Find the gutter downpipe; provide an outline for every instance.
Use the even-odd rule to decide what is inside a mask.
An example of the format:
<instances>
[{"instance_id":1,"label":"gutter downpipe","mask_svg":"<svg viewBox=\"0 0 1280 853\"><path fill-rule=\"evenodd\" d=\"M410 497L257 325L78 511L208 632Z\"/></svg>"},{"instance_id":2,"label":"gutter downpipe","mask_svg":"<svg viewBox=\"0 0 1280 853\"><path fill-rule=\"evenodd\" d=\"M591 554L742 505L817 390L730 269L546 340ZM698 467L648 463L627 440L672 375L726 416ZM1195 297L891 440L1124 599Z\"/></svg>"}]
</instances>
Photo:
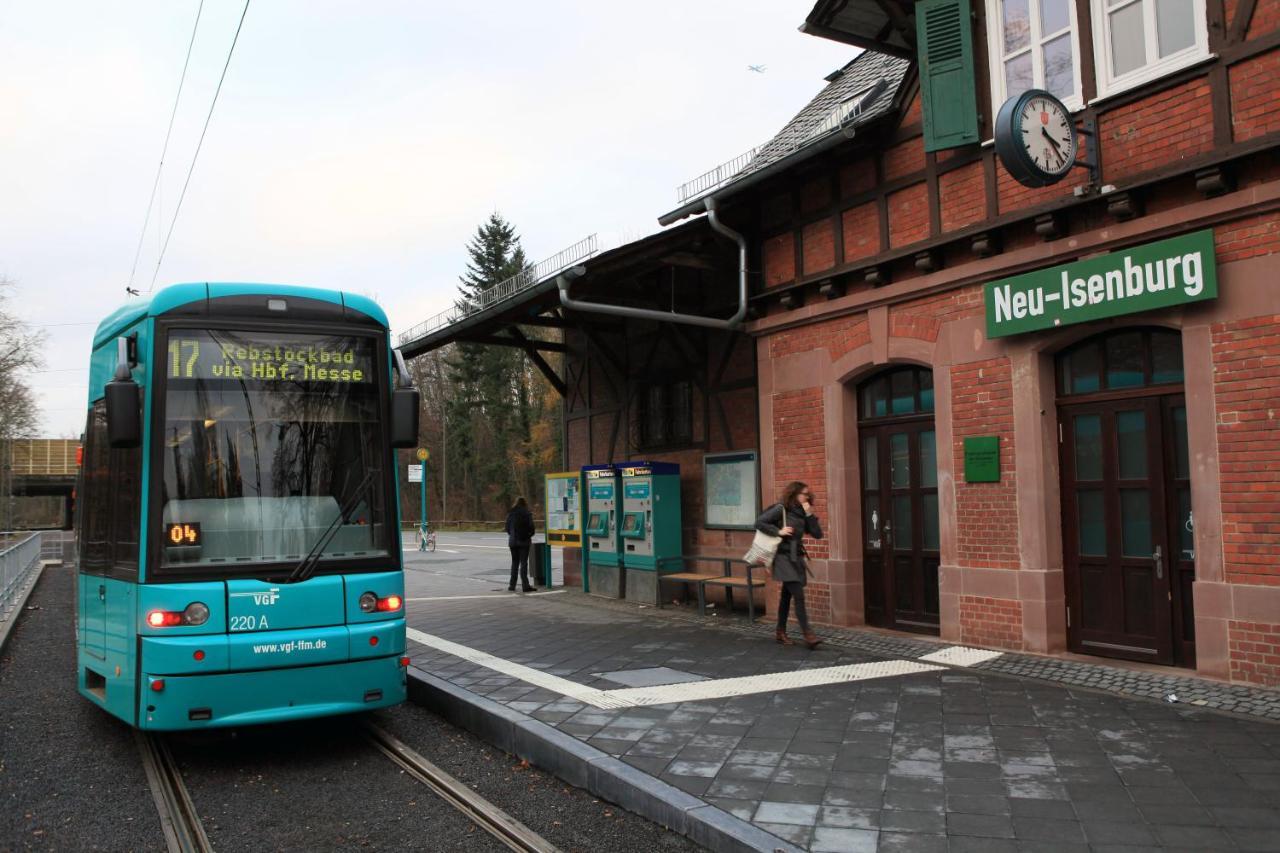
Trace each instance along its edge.
<instances>
[{"instance_id":1,"label":"gutter downpipe","mask_svg":"<svg viewBox=\"0 0 1280 853\"><path fill-rule=\"evenodd\" d=\"M703 203L708 215L708 222L714 230L736 242L739 249L738 290L739 302L738 309L732 317L725 319L617 305L609 305L572 299L568 294L572 280L585 276L586 268L580 265L563 271L557 277L561 306L570 310L706 327L731 330L737 328L746 316L748 305L747 270L747 245L744 237L721 222L717 215L715 198L707 197Z\"/></svg>"}]
</instances>

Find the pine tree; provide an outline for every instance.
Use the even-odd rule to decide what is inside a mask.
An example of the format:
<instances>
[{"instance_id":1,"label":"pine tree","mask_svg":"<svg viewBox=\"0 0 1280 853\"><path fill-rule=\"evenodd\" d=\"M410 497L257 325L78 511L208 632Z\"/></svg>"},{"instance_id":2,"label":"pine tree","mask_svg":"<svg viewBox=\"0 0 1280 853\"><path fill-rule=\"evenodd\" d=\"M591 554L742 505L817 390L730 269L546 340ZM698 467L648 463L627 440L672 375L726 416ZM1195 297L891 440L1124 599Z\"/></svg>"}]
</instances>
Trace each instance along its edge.
<instances>
[{"instance_id":1,"label":"pine tree","mask_svg":"<svg viewBox=\"0 0 1280 853\"><path fill-rule=\"evenodd\" d=\"M508 347L459 344L449 363L449 378L454 391L445 415L449 417L451 450L475 519L483 516L485 505L506 505L523 486L517 481L509 459L528 434L521 436L521 425L513 410L517 408L515 389L524 363L519 351ZM460 279L458 306L467 313L480 309L486 291L525 270L526 260L514 228L496 212L479 228L467 248L470 259L466 272Z\"/></svg>"}]
</instances>

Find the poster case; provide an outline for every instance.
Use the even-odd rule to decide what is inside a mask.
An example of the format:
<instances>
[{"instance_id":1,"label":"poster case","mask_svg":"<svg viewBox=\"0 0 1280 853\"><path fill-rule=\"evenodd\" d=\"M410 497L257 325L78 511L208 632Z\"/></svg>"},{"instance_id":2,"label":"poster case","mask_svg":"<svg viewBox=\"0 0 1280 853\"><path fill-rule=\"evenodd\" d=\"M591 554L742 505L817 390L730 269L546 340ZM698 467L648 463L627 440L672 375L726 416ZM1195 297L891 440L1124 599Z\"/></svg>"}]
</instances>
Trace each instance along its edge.
<instances>
[{"instance_id":1,"label":"poster case","mask_svg":"<svg viewBox=\"0 0 1280 853\"><path fill-rule=\"evenodd\" d=\"M546 542L554 547L581 547L582 537L581 478L579 471L545 474Z\"/></svg>"},{"instance_id":2,"label":"poster case","mask_svg":"<svg viewBox=\"0 0 1280 853\"><path fill-rule=\"evenodd\" d=\"M704 527L710 529L753 529L759 510L759 482L758 453L754 450L711 454L704 455L704 478L706 515Z\"/></svg>"}]
</instances>

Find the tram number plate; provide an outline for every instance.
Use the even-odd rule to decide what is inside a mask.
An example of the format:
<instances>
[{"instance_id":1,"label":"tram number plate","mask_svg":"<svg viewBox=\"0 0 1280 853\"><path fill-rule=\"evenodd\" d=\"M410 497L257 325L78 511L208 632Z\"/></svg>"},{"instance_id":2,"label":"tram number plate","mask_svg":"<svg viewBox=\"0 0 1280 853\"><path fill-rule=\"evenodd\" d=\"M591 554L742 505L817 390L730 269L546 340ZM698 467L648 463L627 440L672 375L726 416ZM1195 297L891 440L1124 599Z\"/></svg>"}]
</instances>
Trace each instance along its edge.
<instances>
[{"instance_id":1,"label":"tram number plate","mask_svg":"<svg viewBox=\"0 0 1280 853\"><path fill-rule=\"evenodd\" d=\"M201 544L201 525L197 523L171 523L165 525L164 535L167 544L174 546L197 546Z\"/></svg>"}]
</instances>

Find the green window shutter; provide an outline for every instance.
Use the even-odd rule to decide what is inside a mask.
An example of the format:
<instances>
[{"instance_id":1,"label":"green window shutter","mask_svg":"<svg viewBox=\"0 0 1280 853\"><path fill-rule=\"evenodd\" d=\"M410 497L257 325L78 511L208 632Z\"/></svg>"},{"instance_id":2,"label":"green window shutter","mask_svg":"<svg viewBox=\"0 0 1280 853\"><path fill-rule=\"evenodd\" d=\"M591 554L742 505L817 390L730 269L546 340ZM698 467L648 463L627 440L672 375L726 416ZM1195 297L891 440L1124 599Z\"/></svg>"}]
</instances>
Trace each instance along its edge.
<instances>
[{"instance_id":1,"label":"green window shutter","mask_svg":"<svg viewBox=\"0 0 1280 853\"><path fill-rule=\"evenodd\" d=\"M969 0L920 0L915 6L925 151L938 151L979 141L970 5Z\"/></svg>"}]
</instances>

